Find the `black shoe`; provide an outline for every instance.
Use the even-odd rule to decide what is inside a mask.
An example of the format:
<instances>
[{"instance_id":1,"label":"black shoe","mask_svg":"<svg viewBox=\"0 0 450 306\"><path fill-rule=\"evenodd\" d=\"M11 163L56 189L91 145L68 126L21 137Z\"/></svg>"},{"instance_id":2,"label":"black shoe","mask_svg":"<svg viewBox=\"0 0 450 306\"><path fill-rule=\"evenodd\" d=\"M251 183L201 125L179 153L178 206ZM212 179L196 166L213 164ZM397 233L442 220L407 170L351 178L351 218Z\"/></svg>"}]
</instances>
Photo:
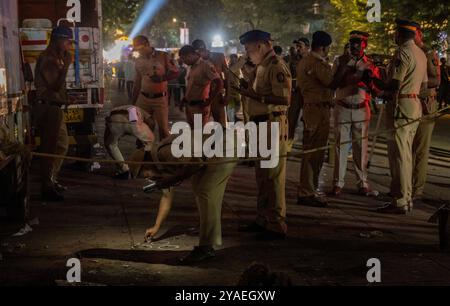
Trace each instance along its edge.
<instances>
[{"instance_id":1,"label":"black shoe","mask_svg":"<svg viewBox=\"0 0 450 306\"><path fill-rule=\"evenodd\" d=\"M241 225L238 230L239 232L256 233L260 233L265 231L265 228L255 222L245 225Z\"/></svg>"},{"instance_id":2,"label":"black shoe","mask_svg":"<svg viewBox=\"0 0 450 306\"><path fill-rule=\"evenodd\" d=\"M114 179L119 180L129 180L131 178L130 173L129 171L125 171L127 172L117 173L114 177Z\"/></svg>"},{"instance_id":3,"label":"black shoe","mask_svg":"<svg viewBox=\"0 0 450 306\"><path fill-rule=\"evenodd\" d=\"M318 198L314 196L309 196L311 197L299 197L298 200L297 205L312 207L319 208L323 208L328 206L328 203L325 201Z\"/></svg>"},{"instance_id":4,"label":"black shoe","mask_svg":"<svg viewBox=\"0 0 450 306\"><path fill-rule=\"evenodd\" d=\"M61 193L67 191L68 189L67 187L63 185L58 182L55 182L54 184L55 190L59 193Z\"/></svg>"},{"instance_id":5,"label":"black shoe","mask_svg":"<svg viewBox=\"0 0 450 306\"><path fill-rule=\"evenodd\" d=\"M62 202L64 201L64 197L53 188L48 188L42 191L42 199L43 201L52 202Z\"/></svg>"},{"instance_id":6,"label":"black shoe","mask_svg":"<svg viewBox=\"0 0 450 306\"><path fill-rule=\"evenodd\" d=\"M208 246L196 246L188 255L184 257L179 259L178 262L179 265L190 265L203 262L210 259L215 257L216 256L215 252L213 248Z\"/></svg>"},{"instance_id":7,"label":"black shoe","mask_svg":"<svg viewBox=\"0 0 450 306\"><path fill-rule=\"evenodd\" d=\"M406 215L412 208L412 204L401 207L399 207L391 203L387 203L387 204L383 206L378 208L377 211L379 213L387 214L402 215Z\"/></svg>"},{"instance_id":8,"label":"black shoe","mask_svg":"<svg viewBox=\"0 0 450 306\"><path fill-rule=\"evenodd\" d=\"M278 240L282 240L286 238L286 234L284 233L277 232L268 230L265 230L257 235L256 239L258 240L269 241Z\"/></svg>"}]
</instances>

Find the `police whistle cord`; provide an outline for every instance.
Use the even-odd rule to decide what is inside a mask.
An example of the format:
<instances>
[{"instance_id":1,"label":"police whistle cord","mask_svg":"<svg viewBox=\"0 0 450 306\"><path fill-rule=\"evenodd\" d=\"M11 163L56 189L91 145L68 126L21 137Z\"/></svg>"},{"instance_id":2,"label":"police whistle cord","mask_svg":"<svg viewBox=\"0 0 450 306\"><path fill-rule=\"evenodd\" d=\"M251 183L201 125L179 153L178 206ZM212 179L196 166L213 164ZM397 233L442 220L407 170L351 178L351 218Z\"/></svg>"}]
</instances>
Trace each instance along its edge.
<instances>
[{"instance_id":1,"label":"police whistle cord","mask_svg":"<svg viewBox=\"0 0 450 306\"><path fill-rule=\"evenodd\" d=\"M235 158L223 158L220 160L198 161L174 162L151 162L145 161L141 162L131 161L118 161L106 159L96 159L76 157L45 153L32 152L32 156L47 158L54 158L75 161L89 163L93 163L95 162L105 164L124 164L141 166L150 165L213 165L224 164L248 161L267 161L271 158L257 157ZM362 140L381 135L390 133L410 125L426 120L436 120L442 116L446 115L445 111L450 110L450 106L446 107L433 113L411 121L407 123L394 128L385 130L365 136L360 137L352 140L340 143L340 146L353 143L356 143ZM314 153L320 151L326 151L336 146L333 144L311 149L296 153L291 153L278 156L278 158L301 157L304 155Z\"/></svg>"}]
</instances>

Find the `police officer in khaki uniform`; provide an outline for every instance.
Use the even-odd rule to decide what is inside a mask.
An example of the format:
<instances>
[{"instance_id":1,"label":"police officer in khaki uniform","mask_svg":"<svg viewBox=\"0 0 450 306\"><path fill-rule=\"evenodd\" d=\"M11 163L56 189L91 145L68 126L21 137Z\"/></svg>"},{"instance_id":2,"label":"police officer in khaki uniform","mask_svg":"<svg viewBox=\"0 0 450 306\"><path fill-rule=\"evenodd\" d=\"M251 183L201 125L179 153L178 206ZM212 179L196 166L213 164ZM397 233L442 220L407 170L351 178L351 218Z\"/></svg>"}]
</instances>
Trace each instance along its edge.
<instances>
[{"instance_id":1,"label":"police officer in khaki uniform","mask_svg":"<svg viewBox=\"0 0 450 306\"><path fill-rule=\"evenodd\" d=\"M344 87L348 85L355 86L356 94L337 101L334 110L334 124L335 146L336 156L334 168L334 187L331 193L332 196L339 196L345 184L345 177L350 146L352 146L354 166L357 179L357 186L359 194L366 196L370 194L367 169L368 157L368 146L369 124L371 117L370 103L373 91L376 95L380 91L370 81L367 85L363 79L364 74L368 73L374 77L380 78L379 70L370 58L365 55L369 33L358 31L351 31L349 43L350 54L345 54L337 59L337 64L333 66L333 71L337 71L343 66L347 70L339 87Z\"/></svg>"},{"instance_id":2,"label":"police officer in khaki uniform","mask_svg":"<svg viewBox=\"0 0 450 306\"><path fill-rule=\"evenodd\" d=\"M192 177L192 185L196 202L199 212L200 223L199 236L199 243L190 254L180 259L179 263L183 265L189 265L204 261L215 256L214 247L222 245L222 237L221 216L223 199L228 181L237 163L236 157L217 157L207 158L203 155L195 158L189 156L180 158L174 157L172 150L172 142L181 135L172 135L164 140L160 143L152 145L151 156L145 161L164 162L171 162L180 163L180 165L160 165L152 167L154 176L159 177L150 187L146 187L147 191L152 191L158 188L164 192L161 200L157 218L155 225L146 231L146 238L150 238L155 236L169 213L174 195L174 187L186 179ZM237 156L236 147L228 148L225 142L226 137L219 138L218 136L216 143L223 141L224 156ZM183 163L200 161L211 162L225 161L223 163L203 164L191 165ZM209 135L203 137L203 143L211 136ZM222 136L227 135L224 128ZM235 153L229 154L228 149ZM192 141L194 141L194 135L192 135ZM191 151L191 156L195 153Z\"/></svg>"},{"instance_id":3,"label":"police officer in khaki uniform","mask_svg":"<svg viewBox=\"0 0 450 306\"><path fill-rule=\"evenodd\" d=\"M192 46L185 46L179 50L179 54L184 63L191 66L187 79L187 87L184 99L186 101L182 104L187 104L186 111L187 122L194 128L194 114L202 114L202 122L203 126L207 124L209 120L211 109L211 103L216 100L222 95L223 83L213 64L203 59Z\"/></svg>"},{"instance_id":4,"label":"police officer in khaki uniform","mask_svg":"<svg viewBox=\"0 0 450 306\"><path fill-rule=\"evenodd\" d=\"M176 65L167 53L159 51L152 47L147 37L143 36L137 36L133 41L133 49L139 53L139 57L135 61L136 72L133 93L132 104L137 106L144 110L152 116L158 126L160 140L170 135L169 130L168 117L169 113L168 88L168 81L178 78L179 71Z\"/></svg>"},{"instance_id":5,"label":"police officer in khaki uniform","mask_svg":"<svg viewBox=\"0 0 450 306\"><path fill-rule=\"evenodd\" d=\"M40 148L43 153L66 155L68 150L68 134L61 106L67 105L69 102L66 90L66 78L69 67L72 62L72 56L69 52L72 48L73 33L70 28L59 26L52 31L50 43L47 49L38 58L35 71L36 100L32 112L34 124L40 131L41 144ZM43 201L63 201L64 197L60 193L64 188L56 182L56 179L61 167L63 160L59 159L43 158L41 162L42 194Z\"/></svg>"},{"instance_id":6,"label":"police officer in khaki uniform","mask_svg":"<svg viewBox=\"0 0 450 306\"><path fill-rule=\"evenodd\" d=\"M118 145L119 139L126 135L134 136L142 142L146 151L150 151L151 144L154 142L155 137L150 127L145 123L152 121L149 114L138 107L131 105L124 105L113 109L105 120L106 128L105 127L104 141L105 147L108 153L114 160L123 162L124 158ZM127 164L123 163L119 164L116 164L117 170L115 177L115 179L121 179L126 180L130 178L130 170Z\"/></svg>"},{"instance_id":7,"label":"police officer in khaki uniform","mask_svg":"<svg viewBox=\"0 0 450 306\"><path fill-rule=\"evenodd\" d=\"M228 101L228 96L224 97L223 92L227 87L226 83L228 78L228 66L224 54L216 52L212 52L207 49L204 41L197 39L192 42L192 45L197 52L199 53L203 60L208 61L213 64L217 72L222 79L224 85L221 90L221 95L215 97L211 102L211 113L214 120L219 123L223 126L226 126L227 121L225 108ZM211 86L214 87L214 84Z\"/></svg>"},{"instance_id":8,"label":"police officer in khaki uniform","mask_svg":"<svg viewBox=\"0 0 450 306\"><path fill-rule=\"evenodd\" d=\"M422 198L427 176L429 153L432 135L435 124L434 118L431 118L420 122L413 143L413 163L414 167L413 172L413 178L412 195L413 199L418 199ZM427 59L428 88L422 91L420 95L420 99L422 104L422 112L424 116L434 113L438 110L437 95L437 87L439 87L441 81L439 59L437 53L433 50L426 47L423 42L423 37L422 30L418 27L416 34L415 44L423 50L426 55Z\"/></svg>"},{"instance_id":9,"label":"police officer in khaki uniform","mask_svg":"<svg viewBox=\"0 0 450 306\"><path fill-rule=\"evenodd\" d=\"M246 84L248 87L248 84L253 84L256 77L256 65L253 64L249 58L244 58L244 63L241 69L243 80ZM243 115L244 119L244 123L246 123L250 121L250 117L248 112L249 106L249 98L244 96L241 96L242 106Z\"/></svg>"},{"instance_id":10,"label":"police officer in khaki uniform","mask_svg":"<svg viewBox=\"0 0 450 306\"><path fill-rule=\"evenodd\" d=\"M297 80L297 70L299 62L309 54L310 50L310 40L304 37L302 37L297 40L293 42L296 44L297 52L297 57L294 61L289 63L290 69L293 77L292 92L291 106L290 104L288 115L289 125L289 150L290 152L294 143L295 133L298 121L303 105L303 98L300 92L299 86Z\"/></svg>"},{"instance_id":11,"label":"police officer in khaki uniform","mask_svg":"<svg viewBox=\"0 0 450 306\"><path fill-rule=\"evenodd\" d=\"M318 31L313 34L312 46L310 54L299 63L297 71L298 85L304 100L303 113L304 130L303 141L303 150L313 150L326 146L328 140L330 124L330 109L333 99L337 97L337 93L335 89L346 69L339 70L333 77L332 68L328 63L327 58L332 40L331 36L327 33L323 31ZM316 196L316 190L318 189L319 177L325 154L325 150L320 150L310 153L304 154L300 171L300 182L298 190L298 204L313 207L323 207L327 206L327 202ZM349 96L348 91L354 94L354 88L346 87L340 91L340 97Z\"/></svg>"},{"instance_id":12,"label":"police officer in khaki uniform","mask_svg":"<svg viewBox=\"0 0 450 306\"><path fill-rule=\"evenodd\" d=\"M271 123L278 123L280 132L278 156L285 156L287 152L288 128L287 110L290 102L292 81L289 69L284 62L275 55L272 45L270 33L258 30L252 30L240 36L240 42L244 45L251 62L257 65L255 81L246 88L239 87L240 94L249 98L248 105L248 113L251 121L256 123L267 122L268 126L267 136L270 144L270 129ZM255 171L258 188L257 217L256 222L242 228L241 231L261 231L263 239L276 239L285 237L287 230L285 221L286 213L285 191L286 157L280 157L278 164L275 168L261 168L261 162L256 163ZM258 126L258 135L262 128Z\"/></svg>"},{"instance_id":13,"label":"police officer in khaki uniform","mask_svg":"<svg viewBox=\"0 0 450 306\"><path fill-rule=\"evenodd\" d=\"M384 83L374 78L376 85L384 90L383 96L389 98L387 106L387 128L396 130L388 135L388 152L392 177L390 194L394 197L391 202L378 209L379 213L398 214L405 214L412 209L413 153L413 142L419 123L418 121L404 127L400 127L420 118L422 114L422 108L419 96L422 88L426 88L428 80L427 73L427 59L424 53L414 42L416 31L419 27L417 23L405 20L397 19L396 41L398 48L390 65L388 75L388 82Z\"/></svg>"}]
</instances>

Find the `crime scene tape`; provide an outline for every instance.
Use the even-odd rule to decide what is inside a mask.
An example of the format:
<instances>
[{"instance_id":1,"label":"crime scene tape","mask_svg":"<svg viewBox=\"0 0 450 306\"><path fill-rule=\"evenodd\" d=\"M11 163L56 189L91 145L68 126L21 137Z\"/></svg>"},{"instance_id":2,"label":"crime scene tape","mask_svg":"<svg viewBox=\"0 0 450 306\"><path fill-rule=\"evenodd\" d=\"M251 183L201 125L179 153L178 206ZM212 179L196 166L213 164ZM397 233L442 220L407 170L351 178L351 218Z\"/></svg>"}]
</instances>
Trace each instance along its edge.
<instances>
[{"instance_id":1,"label":"crime scene tape","mask_svg":"<svg viewBox=\"0 0 450 306\"><path fill-rule=\"evenodd\" d=\"M174 162L151 162L145 161L141 162L131 161L118 161L106 159L95 159L76 157L45 153L32 152L32 156L47 158L54 158L74 161L90 163L94 162L106 164L117 164L140 165L205 165L224 164L248 161L260 161L269 160L270 158L257 157L235 158L230 158L224 157L223 160L196 161ZM442 116L446 115L445 111L450 110L450 106L449 106L435 112L414 120L412 120L404 124L391 129L382 130L382 131L364 136L348 141L340 143L340 146L352 143L355 143L361 140L393 132L398 129L426 120L436 120ZM329 144L329 145L302 151L303 152L291 153L277 156L278 158L299 157L304 155L327 150L335 147L335 144Z\"/></svg>"}]
</instances>

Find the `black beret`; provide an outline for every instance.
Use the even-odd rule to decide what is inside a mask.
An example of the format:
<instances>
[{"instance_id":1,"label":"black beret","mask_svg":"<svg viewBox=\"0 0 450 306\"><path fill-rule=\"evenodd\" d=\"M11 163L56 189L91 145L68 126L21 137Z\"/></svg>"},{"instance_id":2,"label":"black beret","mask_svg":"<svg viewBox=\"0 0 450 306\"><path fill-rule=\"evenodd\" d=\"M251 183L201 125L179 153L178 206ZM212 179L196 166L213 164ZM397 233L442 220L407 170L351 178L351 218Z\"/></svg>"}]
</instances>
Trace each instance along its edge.
<instances>
[{"instance_id":1,"label":"black beret","mask_svg":"<svg viewBox=\"0 0 450 306\"><path fill-rule=\"evenodd\" d=\"M247 32L239 37L240 43L243 45L247 43L261 41L271 41L271 34L267 32L259 30L253 30L248 32Z\"/></svg>"},{"instance_id":2,"label":"black beret","mask_svg":"<svg viewBox=\"0 0 450 306\"><path fill-rule=\"evenodd\" d=\"M421 28L420 25L416 22L409 20L397 18L395 21L397 25L397 29L401 29L413 32Z\"/></svg>"},{"instance_id":3,"label":"black beret","mask_svg":"<svg viewBox=\"0 0 450 306\"><path fill-rule=\"evenodd\" d=\"M326 47L332 44L332 39L330 35L326 32L322 31L318 31L314 33L312 39L312 43L313 45Z\"/></svg>"}]
</instances>

